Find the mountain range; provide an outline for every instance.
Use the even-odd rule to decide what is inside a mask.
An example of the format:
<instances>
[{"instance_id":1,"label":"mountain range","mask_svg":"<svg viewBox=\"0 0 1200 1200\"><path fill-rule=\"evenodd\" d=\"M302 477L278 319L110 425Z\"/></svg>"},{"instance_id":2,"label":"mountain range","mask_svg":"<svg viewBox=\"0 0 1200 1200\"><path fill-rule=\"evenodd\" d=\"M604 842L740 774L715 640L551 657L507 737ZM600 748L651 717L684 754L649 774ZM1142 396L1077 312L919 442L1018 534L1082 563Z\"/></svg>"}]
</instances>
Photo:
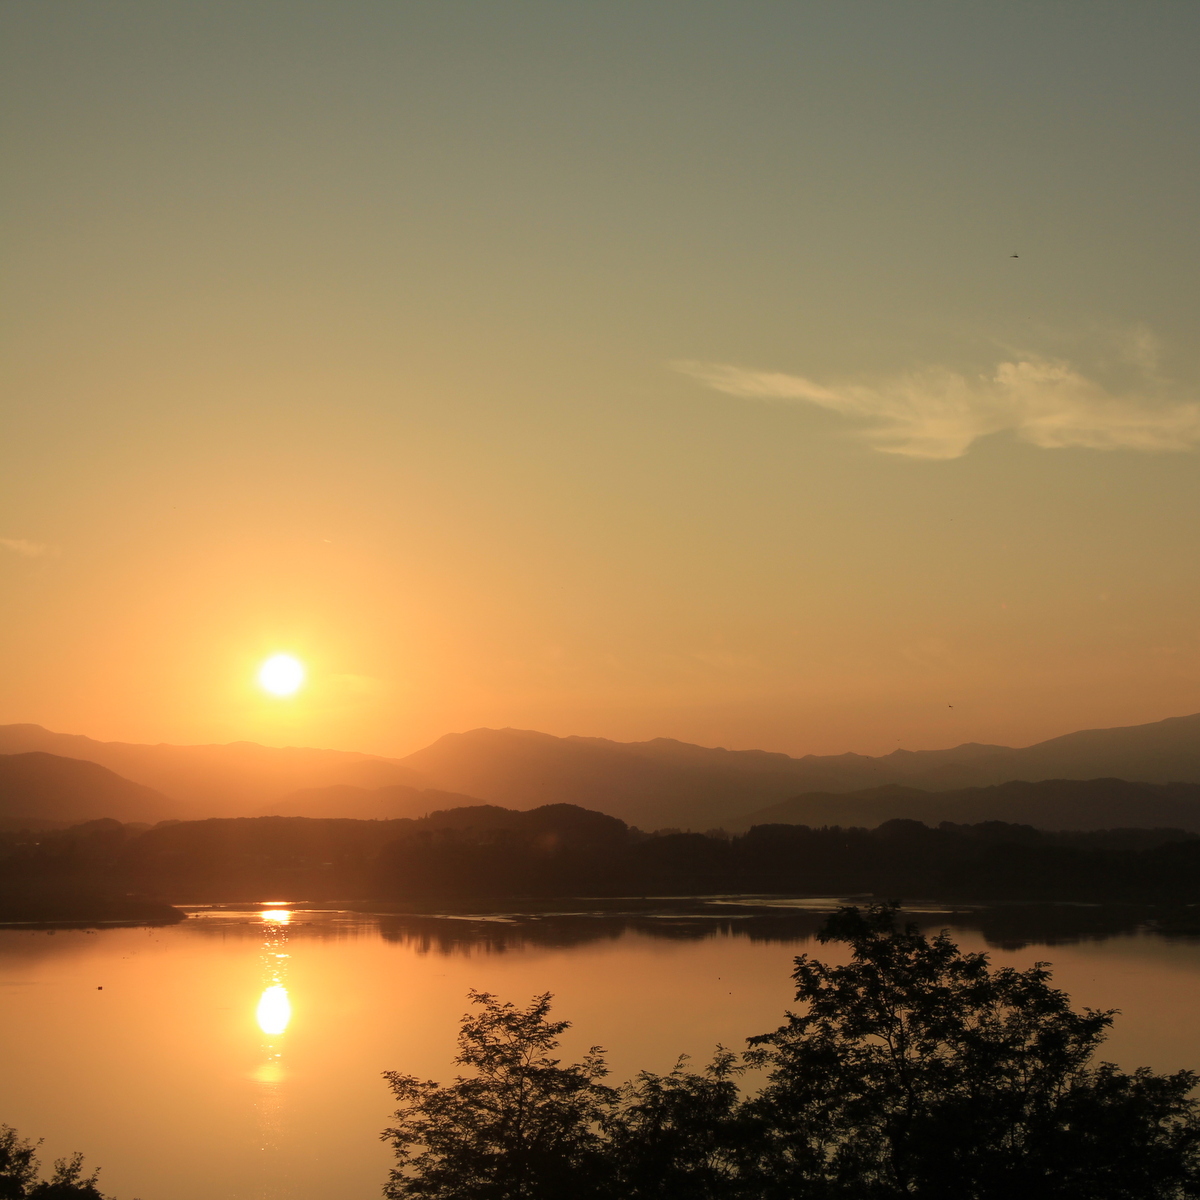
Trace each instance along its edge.
<instances>
[{"instance_id":1,"label":"mountain range","mask_svg":"<svg viewBox=\"0 0 1200 1200\"><path fill-rule=\"evenodd\" d=\"M743 832L756 825L784 824L875 828L894 819L918 820L932 826L948 821L961 826L998 821L1057 831L1142 828L1179 829L1200 833L1200 783L1155 784L1103 778L1088 780L1011 781L1000 785L935 792L894 785L848 793L807 793L726 822L729 832Z\"/></svg>"},{"instance_id":2,"label":"mountain range","mask_svg":"<svg viewBox=\"0 0 1200 1200\"><path fill-rule=\"evenodd\" d=\"M91 762L162 795L167 816L185 818L266 814L398 818L479 801L520 809L564 802L602 811L645 829L741 827L752 814L760 821L779 804L806 793L824 793L823 805L840 795L891 786L926 792L949 793L1021 781L1118 779L1139 783L1200 783L1200 713L1137 726L1081 731L1022 748L970 743L943 751L896 751L880 757L853 754L793 757L780 753L702 747L664 738L628 744L592 737L558 737L534 731L482 729L450 734L404 758L295 747L268 747L242 741L225 745L176 746L109 742L49 731L34 724L0 726L0 755L48 755ZM82 816L142 820L149 800L131 795L121 811L91 811ZM31 791L28 813L14 813L11 794L4 802L4 812L24 816L49 815ZM100 790L96 803L115 804L115 796Z\"/></svg>"},{"instance_id":3,"label":"mountain range","mask_svg":"<svg viewBox=\"0 0 1200 1200\"><path fill-rule=\"evenodd\" d=\"M161 792L172 799L170 816L180 818L258 815L269 802L296 790L340 785L368 789L396 785L415 787L432 786L394 760L352 752L292 747L270 747L248 742L207 745L143 744L99 741L85 736L58 733L30 724L0 726L0 754L39 752L97 763L126 778Z\"/></svg>"},{"instance_id":4,"label":"mountain range","mask_svg":"<svg viewBox=\"0 0 1200 1200\"><path fill-rule=\"evenodd\" d=\"M400 818L421 818L431 813L478 806L479 801L474 797L433 789L421 789L399 784L372 789L346 785L300 789L265 805L261 815L320 818L345 818L375 820L392 820Z\"/></svg>"},{"instance_id":5,"label":"mountain range","mask_svg":"<svg viewBox=\"0 0 1200 1200\"><path fill-rule=\"evenodd\" d=\"M940 751L898 751L879 757L851 754L794 758L780 753L707 748L664 738L638 743L620 743L599 738L553 736L532 731L482 729L448 735L399 761L431 785L515 809L563 802L603 811L646 829L730 827L751 812L807 792L846 793L892 784L936 793L1023 780L1118 778L1147 783L1200 782L1200 714L1139 726L1078 732L1020 749L971 743Z\"/></svg>"},{"instance_id":6,"label":"mountain range","mask_svg":"<svg viewBox=\"0 0 1200 1200\"><path fill-rule=\"evenodd\" d=\"M155 822L171 817L175 806L167 797L153 789L131 781L95 763L41 752L0 755L0 826L34 818L38 824L69 824L111 815L127 822Z\"/></svg>"}]
</instances>

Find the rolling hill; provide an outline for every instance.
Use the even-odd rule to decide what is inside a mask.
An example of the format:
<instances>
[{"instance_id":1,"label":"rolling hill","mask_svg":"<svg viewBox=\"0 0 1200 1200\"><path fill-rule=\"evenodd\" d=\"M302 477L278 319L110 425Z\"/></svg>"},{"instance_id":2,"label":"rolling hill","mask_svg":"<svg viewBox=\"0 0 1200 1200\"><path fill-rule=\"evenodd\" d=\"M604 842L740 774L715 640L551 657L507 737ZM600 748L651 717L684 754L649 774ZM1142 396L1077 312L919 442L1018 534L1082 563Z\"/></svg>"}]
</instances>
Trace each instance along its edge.
<instances>
[{"instance_id":1,"label":"rolling hill","mask_svg":"<svg viewBox=\"0 0 1200 1200\"><path fill-rule=\"evenodd\" d=\"M109 818L124 822L156 822L172 815L173 804L159 792L124 778L96 763L40 752L0 755L0 817L6 824L30 817L35 825Z\"/></svg>"},{"instance_id":2,"label":"rolling hill","mask_svg":"<svg viewBox=\"0 0 1200 1200\"><path fill-rule=\"evenodd\" d=\"M1043 830L1083 830L1133 828L1177 828L1200 833L1200 783L1161 784L1128 782L1120 779L1068 780L1059 779L1035 782L1013 781L999 785L935 792L894 785L841 794L809 793L727 820L724 827L737 833L758 825L801 824L816 827L836 825L873 828L895 818L915 819L934 826L946 820L959 825L993 821L1030 825Z\"/></svg>"},{"instance_id":3,"label":"rolling hill","mask_svg":"<svg viewBox=\"0 0 1200 1200\"><path fill-rule=\"evenodd\" d=\"M295 816L315 818L347 818L377 820L392 820L400 818L421 818L438 811L477 806L476 798L433 789L419 789L403 785L395 785L373 789L344 785L334 785L329 787L300 789L262 807L262 815Z\"/></svg>"},{"instance_id":4,"label":"rolling hill","mask_svg":"<svg viewBox=\"0 0 1200 1200\"><path fill-rule=\"evenodd\" d=\"M33 724L0 726L0 754L39 752L97 763L129 779L159 791L175 802L167 816L184 818L259 814L270 801L301 789L343 785L366 788L396 785L430 786L394 760L351 752L291 747L276 748L245 742L216 745L175 746L98 741L84 736L55 733Z\"/></svg>"}]
</instances>

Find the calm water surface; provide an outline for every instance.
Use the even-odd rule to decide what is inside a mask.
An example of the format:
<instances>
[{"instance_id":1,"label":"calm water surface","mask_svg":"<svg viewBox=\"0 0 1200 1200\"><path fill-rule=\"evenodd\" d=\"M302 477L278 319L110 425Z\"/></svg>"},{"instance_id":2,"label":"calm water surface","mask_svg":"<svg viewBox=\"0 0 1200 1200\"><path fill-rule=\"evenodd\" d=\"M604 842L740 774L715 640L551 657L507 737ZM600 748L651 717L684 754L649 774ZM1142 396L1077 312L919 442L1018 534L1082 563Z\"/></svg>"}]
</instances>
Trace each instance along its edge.
<instances>
[{"instance_id":1,"label":"calm water surface","mask_svg":"<svg viewBox=\"0 0 1200 1200\"><path fill-rule=\"evenodd\" d=\"M101 1188L123 1200L276 1200L364 1200L378 1196L389 1165L389 1149L377 1139L392 1107L379 1073L392 1068L443 1081L451 1077L455 1034L469 987L519 1001L552 990L558 1015L575 1023L563 1043L566 1056L600 1043L618 1081L643 1068L666 1071L681 1052L704 1060L718 1042L739 1049L747 1036L776 1028L790 999L790 958L806 951L831 960L838 950L809 941L820 918L815 912L781 911L779 918L738 916L737 905L712 905L712 915L512 917L508 919L403 918L306 911L198 912L176 928L85 931L0 930L0 1120L44 1141L46 1159L78 1149L102 1169ZM1135 918L1105 911L1061 909L921 916L929 926L952 924L960 944L1021 968L1045 959L1077 1004L1123 1010L1105 1054L1125 1067L1200 1068L1200 939L1165 938L1140 929Z\"/></svg>"}]
</instances>

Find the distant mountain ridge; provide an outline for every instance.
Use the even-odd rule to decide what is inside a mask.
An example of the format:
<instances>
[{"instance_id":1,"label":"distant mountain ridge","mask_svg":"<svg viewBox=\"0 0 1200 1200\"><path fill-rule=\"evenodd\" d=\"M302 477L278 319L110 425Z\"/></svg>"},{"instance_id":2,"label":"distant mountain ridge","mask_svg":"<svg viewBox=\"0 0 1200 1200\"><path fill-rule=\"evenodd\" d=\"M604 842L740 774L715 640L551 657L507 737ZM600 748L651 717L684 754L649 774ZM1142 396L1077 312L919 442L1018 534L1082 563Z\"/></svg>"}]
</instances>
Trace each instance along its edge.
<instances>
[{"instance_id":1,"label":"distant mountain ridge","mask_svg":"<svg viewBox=\"0 0 1200 1200\"><path fill-rule=\"evenodd\" d=\"M446 736L400 761L438 786L509 806L568 802L608 812L643 828L677 826L703 830L801 793L843 793L892 784L932 791L991 786L1015 780L1118 778L1146 783L1200 782L1200 713L1144 725L1073 733L1021 749L971 743L940 751L898 751L879 757L851 754L795 758L778 753L707 748L667 739L628 744L587 737L559 738L533 731L480 729Z\"/></svg>"},{"instance_id":2,"label":"distant mountain ridge","mask_svg":"<svg viewBox=\"0 0 1200 1200\"><path fill-rule=\"evenodd\" d=\"M1145 783L1200 782L1200 713L1138 726L1076 732L1020 749L971 743L939 751L897 751L878 757L854 754L794 757L780 753L703 747L664 738L631 744L590 737L559 737L534 731L486 728L447 735L401 760L332 750L266 747L250 743L202 746L144 745L100 742L86 737L53 733L35 725L0 726L0 754L37 751L95 762L171 798L175 817L257 815L281 803L316 805L331 816L339 804L389 804L351 791L398 788L453 793L456 799L522 809L563 802L599 810L646 829L675 826L700 830L733 821L803 793L843 794L892 784L936 793L1022 781L1112 778ZM421 802L399 791L390 799L402 804ZM310 793L320 789L344 789L318 797Z\"/></svg>"},{"instance_id":3,"label":"distant mountain ridge","mask_svg":"<svg viewBox=\"0 0 1200 1200\"><path fill-rule=\"evenodd\" d=\"M274 799L303 788L342 785L369 788L394 785L431 786L394 760L354 752L290 747L269 747L250 742L186 746L104 742L84 736L56 733L32 724L0 726L0 754L39 752L97 763L132 781L157 790L174 801L165 815L178 818L253 815Z\"/></svg>"},{"instance_id":4,"label":"distant mountain ridge","mask_svg":"<svg viewBox=\"0 0 1200 1200\"><path fill-rule=\"evenodd\" d=\"M571 803L608 812L643 828L678 826L702 829L716 824L733 812L752 810L766 799L780 799L808 790L844 791L896 779L906 779L932 760L933 767L965 763L1001 748L970 745L943 751L899 752L890 771L879 769L880 759L854 754L797 758L776 752L702 747L665 738L638 743L621 743L599 738L574 736L561 738L535 731L478 729L446 736L400 761L440 787L472 794L494 803L518 807L552 803Z\"/></svg>"},{"instance_id":5,"label":"distant mountain ridge","mask_svg":"<svg viewBox=\"0 0 1200 1200\"><path fill-rule=\"evenodd\" d=\"M1051 831L1143 828L1178 829L1200 833L1200 783L1132 783L1121 779L1068 780L1056 779L1035 782L1011 781L1000 785L935 792L894 785L848 793L808 793L726 821L729 832L741 832L758 825L787 824L875 828L892 819L912 819L936 826L945 821L968 826L990 821L1024 825Z\"/></svg>"},{"instance_id":6,"label":"distant mountain ridge","mask_svg":"<svg viewBox=\"0 0 1200 1200\"><path fill-rule=\"evenodd\" d=\"M478 806L476 798L434 789L420 789L403 785L394 785L371 789L346 785L333 785L328 787L300 789L271 802L263 807L261 815L296 816L315 818L342 818L375 820L420 819L434 812Z\"/></svg>"},{"instance_id":7,"label":"distant mountain ridge","mask_svg":"<svg viewBox=\"0 0 1200 1200\"><path fill-rule=\"evenodd\" d=\"M173 803L159 792L124 778L93 762L39 752L0 755L0 819L34 818L50 823L75 822L107 817L126 822L157 822L172 815Z\"/></svg>"}]
</instances>

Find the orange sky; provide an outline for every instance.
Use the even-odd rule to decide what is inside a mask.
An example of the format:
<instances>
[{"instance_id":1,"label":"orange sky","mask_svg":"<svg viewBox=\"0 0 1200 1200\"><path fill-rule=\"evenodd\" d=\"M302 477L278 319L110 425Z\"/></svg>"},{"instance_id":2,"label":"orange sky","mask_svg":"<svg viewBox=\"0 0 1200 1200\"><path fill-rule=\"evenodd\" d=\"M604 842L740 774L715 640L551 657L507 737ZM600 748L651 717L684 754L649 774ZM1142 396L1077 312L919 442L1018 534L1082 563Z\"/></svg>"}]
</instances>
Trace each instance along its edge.
<instances>
[{"instance_id":1,"label":"orange sky","mask_svg":"<svg viewBox=\"0 0 1200 1200\"><path fill-rule=\"evenodd\" d=\"M0 11L8 188L0 496L0 719L136 742L258 740L405 753L450 730L486 725L820 753L1036 740L1081 727L1142 722L1200 709L1196 358L1198 11L1193 5L687 4L239 3L46 3ZM277 651L304 659L310 683L289 701L254 686L256 665Z\"/></svg>"}]
</instances>

